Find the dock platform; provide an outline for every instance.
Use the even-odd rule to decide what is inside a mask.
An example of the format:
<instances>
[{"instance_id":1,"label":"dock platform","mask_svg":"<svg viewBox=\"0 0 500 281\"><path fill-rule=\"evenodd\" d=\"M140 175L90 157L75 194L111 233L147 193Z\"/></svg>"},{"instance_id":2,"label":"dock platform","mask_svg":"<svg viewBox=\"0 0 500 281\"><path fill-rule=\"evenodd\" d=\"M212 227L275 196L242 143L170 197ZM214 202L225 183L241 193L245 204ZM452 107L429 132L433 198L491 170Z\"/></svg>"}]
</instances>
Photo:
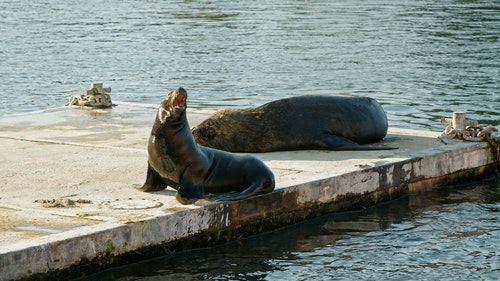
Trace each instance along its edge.
<instances>
[{"instance_id":1,"label":"dock platform","mask_svg":"<svg viewBox=\"0 0 500 281\"><path fill-rule=\"evenodd\" d=\"M83 109L63 107L39 112L9 116L0 120L0 213L0 280L76 278L113 266L197 247L205 247L238 239L329 213L360 209L412 193L423 192L432 188L495 176L498 168L498 161L487 143L439 139L441 132L390 128L386 139L377 145L400 148L395 150L361 151L294 151L254 154L267 164L275 174L276 188L272 193L233 202L213 202L203 199L192 205L183 205L176 201L173 188L150 193L135 190L145 181L147 164L147 142L156 113L155 108L123 103L111 109ZM209 113L188 109L188 118L192 126L204 119Z\"/></svg>"}]
</instances>

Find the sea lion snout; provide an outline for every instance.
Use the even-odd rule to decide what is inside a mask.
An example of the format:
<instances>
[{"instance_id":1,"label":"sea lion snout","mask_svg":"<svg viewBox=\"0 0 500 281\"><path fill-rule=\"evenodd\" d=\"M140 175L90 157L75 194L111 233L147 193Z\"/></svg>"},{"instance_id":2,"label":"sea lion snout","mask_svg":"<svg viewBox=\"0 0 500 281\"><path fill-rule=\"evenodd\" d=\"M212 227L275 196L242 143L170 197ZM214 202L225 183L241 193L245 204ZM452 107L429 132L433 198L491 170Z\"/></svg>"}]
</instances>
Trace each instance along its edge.
<instances>
[{"instance_id":1,"label":"sea lion snout","mask_svg":"<svg viewBox=\"0 0 500 281\"><path fill-rule=\"evenodd\" d=\"M175 90L170 92L169 92L162 102L160 104L158 111L158 116L159 120L162 124L166 122L167 119L171 119L175 120L179 118L185 111L187 107L187 92L184 88L180 87Z\"/></svg>"},{"instance_id":2,"label":"sea lion snout","mask_svg":"<svg viewBox=\"0 0 500 281\"><path fill-rule=\"evenodd\" d=\"M173 96L172 107L175 108L185 108L187 105L187 92L184 88L180 87L175 90L174 90L172 94L174 97Z\"/></svg>"},{"instance_id":3,"label":"sea lion snout","mask_svg":"<svg viewBox=\"0 0 500 281\"><path fill-rule=\"evenodd\" d=\"M171 93L174 95L179 95L179 94L183 95L187 97L187 91L182 87L178 87L178 88L172 91Z\"/></svg>"},{"instance_id":4,"label":"sea lion snout","mask_svg":"<svg viewBox=\"0 0 500 281\"><path fill-rule=\"evenodd\" d=\"M197 141L200 145L204 145L209 141L213 139L217 133L211 126L207 125L208 126L202 125L200 126L196 126L191 129L191 132Z\"/></svg>"},{"instance_id":5,"label":"sea lion snout","mask_svg":"<svg viewBox=\"0 0 500 281\"><path fill-rule=\"evenodd\" d=\"M191 131L193 135L197 135L205 138L206 137L208 136L207 129L206 130L205 126L196 126L192 128Z\"/></svg>"},{"instance_id":6,"label":"sea lion snout","mask_svg":"<svg viewBox=\"0 0 500 281\"><path fill-rule=\"evenodd\" d=\"M193 128L192 126L191 133L194 135L201 135L205 134L205 130L204 127L202 127L194 126Z\"/></svg>"},{"instance_id":7,"label":"sea lion snout","mask_svg":"<svg viewBox=\"0 0 500 281\"><path fill-rule=\"evenodd\" d=\"M161 103L161 107L165 109L169 109L184 108L187 106L187 92L184 88L180 87L175 90L168 93L167 95Z\"/></svg>"}]
</instances>

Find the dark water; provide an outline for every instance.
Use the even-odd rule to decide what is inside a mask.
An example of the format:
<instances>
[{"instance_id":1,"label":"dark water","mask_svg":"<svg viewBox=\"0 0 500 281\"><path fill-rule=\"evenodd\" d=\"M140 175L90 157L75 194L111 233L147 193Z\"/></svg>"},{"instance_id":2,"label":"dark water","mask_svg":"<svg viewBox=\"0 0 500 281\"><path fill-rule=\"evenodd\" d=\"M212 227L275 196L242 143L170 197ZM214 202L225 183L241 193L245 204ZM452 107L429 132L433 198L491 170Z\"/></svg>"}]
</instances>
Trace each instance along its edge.
<instances>
[{"instance_id":1,"label":"dark water","mask_svg":"<svg viewBox=\"0 0 500 281\"><path fill-rule=\"evenodd\" d=\"M441 131L440 117L450 117L452 111L461 110L484 125L500 126L500 4L499 0L421 1L384 0L292 1L145 1L51 0L29 1L0 0L0 116L63 106L70 95L80 93L93 81L102 81L113 89L111 96L115 100L157 104L169 90L182 85L190 92L189 106L204 109L252 106L283 97L305 94L372 96L381 102L392 126ZM121 280L155 280L160 279L191 280L357 280L437 279L489 280L499 276L499 184L495 181L454 191L444 190L409 197L358 213L334 215L213 249L194 251L102 273L123 276Z\"/></svg>"},{"instance_id":2,"label":"dark water","mask_svg":"<svg viewBox=\"0 0 500 281\"><path fill-rule=\"evenodd\" d=\"M417 195L413 195L361 211L329 215L281 229L274 232L261 234L239 241L212 248L190 251L105 271L86 280L374 280L497 280L500 275L500 181L496 180L464 186L444 188Z\"/></svg>"}]
</instances>

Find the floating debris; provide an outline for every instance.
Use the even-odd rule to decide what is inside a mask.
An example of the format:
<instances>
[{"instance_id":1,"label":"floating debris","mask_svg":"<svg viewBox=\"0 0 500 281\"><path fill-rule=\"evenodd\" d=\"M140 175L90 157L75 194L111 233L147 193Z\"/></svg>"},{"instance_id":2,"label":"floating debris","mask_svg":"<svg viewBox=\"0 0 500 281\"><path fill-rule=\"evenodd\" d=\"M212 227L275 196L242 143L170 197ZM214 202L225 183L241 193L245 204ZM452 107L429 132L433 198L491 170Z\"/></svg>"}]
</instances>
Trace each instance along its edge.
<instances>
[{"instance_id":1,"label":"floating debris","mask_svg":"<svg viewBox=\"0 0 500 281\"><path fill-rule=\"evenodd\" d=\"M69 98L69 105L83 106L90 107L106 108L112 106L112 102L109 94L111 91L111 87L103 88L103 83L99 82L92 82L90 90L85 90L82 94L74 95Z\"/></svg>"}]
</instances>

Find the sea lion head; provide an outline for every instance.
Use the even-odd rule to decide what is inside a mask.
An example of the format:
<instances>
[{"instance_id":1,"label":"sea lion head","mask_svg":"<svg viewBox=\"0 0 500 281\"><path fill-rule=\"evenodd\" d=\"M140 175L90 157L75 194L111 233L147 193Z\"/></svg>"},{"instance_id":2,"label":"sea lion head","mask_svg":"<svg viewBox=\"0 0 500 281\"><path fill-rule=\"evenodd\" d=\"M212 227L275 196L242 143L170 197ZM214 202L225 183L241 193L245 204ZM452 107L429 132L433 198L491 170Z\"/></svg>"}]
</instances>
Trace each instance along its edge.
<instances>
[{"instance_id":1,"label":"sea lion head","mask_svg":"<svg viewBox=\"0 0 500 281\"><path fill-rule=\"evenodd\" d=\"M227 143L231 141L231 136L233 131L239 131L232 127L234 125L238 126L238 124L233 124L232 119L225 118L227 113L228 113L229 109L221 109L216 112L208 118L190 130L196 142L201 145L218 149L227 149Z\"/></svg>"},{"instance_id":2,"label":"sea lion head","mask_svg":"<svg viewBox=\"0 0 500 281\"><path fill-rule=\"evenodd\" d=\"M159 121L163 124L168 120L177 120L182 117L185 113L187 106L187 92L184 88L180 87L175 90L168 93L167 95L161 103L159 107L158 113L158 117Z\"/></svg>"},{"instance_id":3,"label":"sea lion head","mask_svg":"<svg viewBox=\"0 0 500 281\"><path fill-rule=\"evenodd\" d=\"M191 131L197 143L204 146L209 146L209 145L215 137L217 133L215 129L209 124L202 124L204 125L200 125L193 127ZM209 122L204 122L207 123L211 123Z\"/></svg>"}]
</instances>

